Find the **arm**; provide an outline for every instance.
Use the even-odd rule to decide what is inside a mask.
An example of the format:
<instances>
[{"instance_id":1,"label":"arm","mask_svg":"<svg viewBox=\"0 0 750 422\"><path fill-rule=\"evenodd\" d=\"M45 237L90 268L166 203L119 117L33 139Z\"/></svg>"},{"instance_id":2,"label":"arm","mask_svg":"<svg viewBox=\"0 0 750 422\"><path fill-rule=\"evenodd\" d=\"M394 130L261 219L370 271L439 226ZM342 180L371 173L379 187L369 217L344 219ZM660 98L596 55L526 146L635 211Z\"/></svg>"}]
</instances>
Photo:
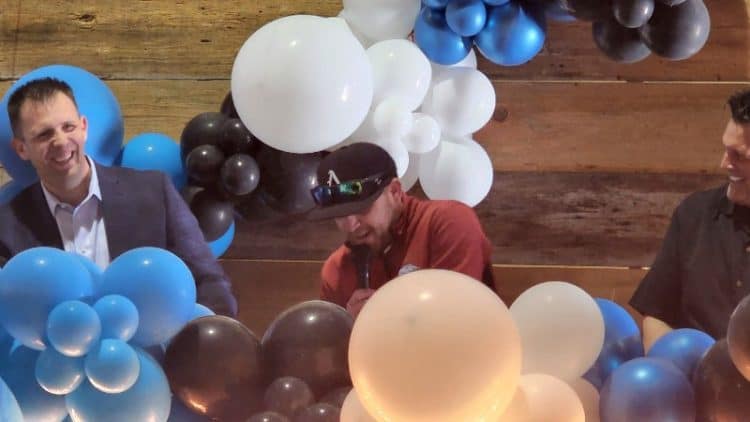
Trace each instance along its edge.
<instances>
[{"instance_id":1,"label":"arm","mask_svg":"<svg viewBox=\"0 0 750 422\"><path fill-rule=\"evenodd\" d=\"M656 318L648 316L645 316L643 323L643 339L644 351L647 353L655 342L664 335L673 330L668 324Z\"/></svg>"},{"instance_id":2,"label":"arm","mask_svg":"<svg viewBox=\"0 0 750 422\"><path fill-rule=\"evenodd\" d=\"M490 261L489 253L491 246L481 227L480 223L474 211L470 208L462 204L451 204L451 206L437 211L430 223L430 242L429 246L430 268L447 269L463 273L481 281L486 268Z\"/></svg>"},{"instance_id":3,"label":"arm","mask_svg":"<svg viewBox=\"0 0 750 422\"><path fill-rule=\"evenodd\" d=\"M235 317L237 313L237 302L231 290L231 284L223 270L211 253L200 229L196 219L169 179L164 175L162 180L165 196L167 239L167 248L181 258L187 265L195 278L198 302L208 307L218 314Z\"/></svg>"}]
</instances>

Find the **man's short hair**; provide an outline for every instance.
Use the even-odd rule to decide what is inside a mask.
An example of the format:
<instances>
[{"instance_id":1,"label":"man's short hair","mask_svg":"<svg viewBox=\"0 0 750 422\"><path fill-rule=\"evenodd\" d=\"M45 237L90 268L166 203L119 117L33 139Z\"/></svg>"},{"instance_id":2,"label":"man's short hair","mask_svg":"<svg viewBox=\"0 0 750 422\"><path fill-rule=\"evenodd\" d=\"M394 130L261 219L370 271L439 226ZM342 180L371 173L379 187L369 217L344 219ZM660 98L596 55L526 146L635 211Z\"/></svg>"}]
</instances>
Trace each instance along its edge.
<instances>
[{"instance_id":1,"label":"man's short hair","mask_svg":"<svg viewBox=\"0 0 750 422\"><path fill-rule=\"evenodd\" d=\"M47 77L30 81L21 86L10 96L7 107L8 114L12 131L15 136L20 138L20 113L21 107L26 100L28 100L39 103L46 101L54 97L58 93L62 93L68 97L73 103L78 108L72 89L66 82L52 77Z\"/></svg>"},{"instance_id":2,"label":"man's short hair","mask_svg":"<svg viewBox=\"0 0 750 422\"><path fill-rule=\"evenodd\" d=\"M750 123L750 89L745 89L734 94L729 98L728 102L731 112L732 118L736 123L745 124Z\"/></svg>"}]
</instances>

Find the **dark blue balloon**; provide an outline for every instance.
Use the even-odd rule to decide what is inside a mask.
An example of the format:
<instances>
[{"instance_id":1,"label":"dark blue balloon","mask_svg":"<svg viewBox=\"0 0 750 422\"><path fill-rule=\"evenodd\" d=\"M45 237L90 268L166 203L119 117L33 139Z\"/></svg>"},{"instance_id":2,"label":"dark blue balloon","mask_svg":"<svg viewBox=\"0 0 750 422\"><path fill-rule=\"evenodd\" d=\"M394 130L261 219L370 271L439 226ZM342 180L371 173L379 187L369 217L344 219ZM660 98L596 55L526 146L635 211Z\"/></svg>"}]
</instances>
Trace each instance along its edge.
<instances>
[{"instance_id":1,"label":"dark blue balloon","mask_svg":"<svg viewBox=\"0 0 750 422\"><path fill-rule=\"evenodd\" d=\"M133 138L123 147L120 166L142 170L155 170L164 172L169 176L177 190L181 190L187 182L187 175L181 155L180 146L178 142L163 134L157 133L143 133Z\"/></svg>"},{"instance_id":2,"label":"dark blue balloon","mask_svg":"<svg viewBox=\"0 0 750 422\"><path fill-rule=\"evenodd\" d=\"M422 0L422 4L427 7L435 9L442 9L446 8L446 7L451 0Z\"/></svg>"},{"instance_id":3,"label":"dark blue balloon","mask_svg":"<svg viewBox=\"0 0 750 422\"><path fill-rule=\"evenodd\" d=\"M448 5L446 9L446 20L449 27L456 33L463 36L473 36L480 32L484 27L487 15L485 5L482 0L453 0Z\"/></svg>"},{"instance_id":4,"label":"dark blue balloon","mask_svg":"<svg viewBox=\"0 0 750 422\"><path fill-rule=\"evenodd\" d=\"M490 6L500 6L508 3L512 0L484 0L484 4L485 3Z\"/></svg>"},{"instance_id":5,"label":"dark blue balloon","mask_svg":"<svg viewBox=\"0 0 750 422\"><path fill-rule=\"evenodd\" d=\"M459 62L465 58L471 50L472 44L471 38L462 36L453 32L448 25L444 13L430 8L423 8L418 17L415 24L414 31L415 42L429 59L434 62L443 65L452 65Z\"/></svg>"},{"instance_id":6,"label":"dark blue balloon","mask_svg":"<svg viewBox=\"0 0 750 422\"><path fill-rule=\"evenodd\" d=\"M208 242L209 248L212 252L213 256L217 258L221 256L227 251L233 240L235 233L235 224L233 221L230 226L223 235L216 239L212 241Z\"/></svg>"},{"instance_id":7,"label":"dark blue balloon","mask_svg":"<svg viewBox=\"0 0 750 422\"><path fill-rule=\"evenodd\" d=\"M682 371L688 379L692 379L694 370L703 356L711 347L716 342L713 338L707 334L698 330L686 328L674 330L659 338L652 346L647 354L648 357L664 359L670 361Z\"/></svg>"},{"instance_id":8,"label":"dark blue balloon","mask_svg":"<svg viewBox=\"0 0 750 422\"><path fill-rule=\"evenodd\" d=\"M602 314L605 325L605 336L602 349L596 361L583 377L598 389L602 387L607 378L622 364L632 359L645 356L640 331L637 324L626 310L614 302L605 299L597 298L595 300Z\"/></svg>"},{"instance_id":9,"label":"dark blue balloon","mask_svg":"<svg viewBox=\"0 0 750 422\"><path fill-rule=\"evenodd\" d=\"M690 421L695 420L695 400L691 384L680 370L668 361L651 358L637 358L623 364L613 372L606 382L600 393L600 415L602 421L637 421L641 422Z\"/></svg>"},{"instance_id":10,"label":"dark blue balloon","mask_svg":"<svg viewBox=\"0 0 750 422\"><path fill-rule=\"evenodd\" d=\"M505 5L491 8L488 15L486 27L475 36L475 42L479 50L486 58L495 63L505 66L514 66L523 64L530 60L540 51L544 44L546 35L545 21L541 14L533 14L526 10L516 3L510 3Z\"/></svg>"},{"instance_id":11,"label":"dark blue balloon","mask_svg":"<svg viewBox=\"0 0 750 422\"><path fill-rule=\"evenodd\" d=\"M0 205L6 204L10 202L19 193L27 186L14 180L11 180L0 187Z\"/></svg>"},{"instance_id":12,"label":"dark blue balloon","mask_svg":"<svg viewBox=\"0 0 750 422\"><path fill-rule=\"evenodd\" d=\"M14 394L25 420L30 421L61 421L67 414L64 396L50 394L41 387L37 381L35 374L36 361L41 353L23 346L18 346L11 352L8 363L0 372L0 376ZM0 415L4 409L0 408Z\"/></svg>"},{"instance_id":13,"label":"dark blue balloon","mask_svg":"<svg viewBox=\"0 0 750 422\"><path fill-rule=\"evenodd\" d=\"M8 387L1 377L0 379L0 421L9 422L24 422L23 415L13 392Z\"/></svg>"}]
</instances>

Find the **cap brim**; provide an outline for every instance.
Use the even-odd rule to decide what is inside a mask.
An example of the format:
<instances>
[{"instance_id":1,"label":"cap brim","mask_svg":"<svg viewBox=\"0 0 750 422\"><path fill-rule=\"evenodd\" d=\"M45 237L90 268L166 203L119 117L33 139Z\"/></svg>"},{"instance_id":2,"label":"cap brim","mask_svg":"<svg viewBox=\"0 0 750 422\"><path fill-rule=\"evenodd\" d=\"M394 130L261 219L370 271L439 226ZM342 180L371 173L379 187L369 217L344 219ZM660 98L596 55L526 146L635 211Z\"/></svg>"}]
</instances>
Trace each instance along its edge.
<instances>
[{"instance_id":1,"label":"cap brim","mask_svg":"<svg viewBox=\"0 0 750 422\"><path fill-rule=\"evenodd\" d=\"M384 190L383 187L369 197L359 201L332 205L323 207L319 206L309 211L304 217L308 220L315 221L343 217L354 214L358 214L364 212L371 206Z\"/></svg>"}]
</instances>

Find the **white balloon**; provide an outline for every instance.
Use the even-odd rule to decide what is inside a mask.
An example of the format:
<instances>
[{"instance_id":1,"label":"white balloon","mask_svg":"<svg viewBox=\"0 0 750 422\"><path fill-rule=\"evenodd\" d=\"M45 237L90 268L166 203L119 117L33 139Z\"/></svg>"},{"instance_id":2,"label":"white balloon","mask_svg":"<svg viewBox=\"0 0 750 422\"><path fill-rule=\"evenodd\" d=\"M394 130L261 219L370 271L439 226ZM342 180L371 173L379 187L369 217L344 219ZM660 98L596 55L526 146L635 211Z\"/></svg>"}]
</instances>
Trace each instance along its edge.
<instances>
[{"instance_id":1,"label":"white balloon","mask_svg":"<svg viewBox=\"0 0 750 422\"><path fill-rule=\"evenodd\" d=\"M346 15L346 11L342 10L337 17L345 23L347 27L357 39L363 47L366 49L373 45L376 42L368 38L363 34L352 26L348 21Z\"/></svg>"},{"instance_id":2,"label":"white balloon","mask_svg":"<svg viewBox=\"0 0 750 422\"><path fill-rule=\"evenodd\" d=\"M390 39L373 45L367 49L367 54L372 66L374 85L373 103L377 104L392 96L397 95L403 100L410 111L417 109L423 101L429 88L432 75L432 68L429 61L422 51L412 42L402 39Z\"/></svg>"},{"instance_id":3,"label":"white balloon","mask_svg":"<svg viewBox=\"0 0 750 422\"><path fill-rule=\"evenodd\" d=\"M367 38L377 41L398 38L405 38L412 30L421 6L420 0L343 0L343 6L347 21Z\"/></svg>"},{"instance_id":4,"label":"white balloon","mask_svg":"<svg viewBox=\"0 0 750 422\"><path fill-rule=\"evenodd\" d=\"M433 78L437 74L441 72L445 69L456 67L466 67L476 69L477 67L477 57L474 49L472 48L467 56L459 62L452 65L443 65L430 61L433 73Z\"/></svg>"},{"instance_id":5,"label":"white balloon","mask_svg":"<svg viewBox=\"0 0 750 422\"><path fill-rule=\"evenodd\" d=\"M409 162L408 167L404 175L400 177L400 181L404 192L409 191L416 183L418 179L419 173L419 163L420 155L416 154L409 153Z\"/></svg>"},{"instance_id":6,"label":"white balloon","mask_svg":"<svg viewBox=\"0 0 750 422\"><path fill-rule=\"evenodd\" d=\"M500 417L499 422L587 422L582 404L575 391L563 381L547 374L523 374L519 382L518 388L504 414Z\"/></svg>"},{"instance_id":7,"label":"white balloon","mask_svg":"<svg viewBox=\"0 0 750 422\"><path fill-rule=\"evenodd\" d=\"M492 187L494 172L490 158L484 149L473 140L466 140L464 144L442 141L437 148L421 157L419 169L420 173L419 177L422 188L428 197L432 199L451 199L460 201L472 207L482 201L487 195Z\"/></svg>"},{"instance_id":8,"label":"white balloon","mask_svg":"<svg viewBox=\"0 0 750 422\"><path fill-rule=\"evenodd\" d=\"M409 166L409 159L410 159L408 151L403 143L398 139L380 139L376 142L372 142L380 146L387 151L395 163L397 171L397 176L400 177L404 176Z\"/></svg>"},{"instance_id":9,"label":"white balloon","mask_svg":"<svg viewBox=\"0 0 750 422\"><path fill-rule=\"evenodd\" d=\"M413 125L411 131L402 139L410 153L419 154L423 154L434 150L439 144L441 137L441 130L439 125L435 119L428 115L421 113L413 113Z\"/></svg>"},{"instance_id":10,"label":"white balloon","mask_svg":"<svg viewBox=\"0 0 750 422\"><path fill-rule=\"evenodd\" d=\"M367 411L361 403L355 389L353 387L346 397L342 405L340 413L340 422L377 422Z\"/></svg>"},{"instance_id":11,"label":"white balloon","mask_svg":"<svg viewBox=\"0 0 750 422\"><path fill-rule=\"evenodd\" d=\"M393 96L385 99L376 107L373 113L373 125L380 138L395 139L400 139L407 135L411 131L414 124L414 119L410 110L400 96Z\"/></svg>"},{"instance_id":12,"label":"white balloon","mask_svg":"<svg viewBox=\"0 0 750 422\"><path fill-rule=\"evenodd\" d=\"M265 143L280 150L293 153L309 153L323 150L343 141L362 123L370 108L373 92L371 67L363 48L349 30L335 19L304 15L296 15L278 19L263 26L246 41L235 58L231 79L231 89L236 109L245 126Z\"/></svg>"},{"instance_id":13,"label":"white balloon","mask_svg":"<svg viewBox=\"0 0 750 422\"><path fill-rule=\"evenodd\" d=\"M585 422L600 422L599 400L600 396L596 388L588 381L582 378L579 378L569 383L578 396L582 404L585 415Z\"/></svg>"},{"instance_id":14,"label":"white balloon","mask_svg":"<svg viewBox=\"0 0 750 422\"><path fill-rule=\"evenodd\" d=\"M496 105L496 98L494 89L489 79L480 71L466 67L449 67L434 75L431 87L428 92L422 105L421 111L434 117L438 122L444 133L461 136L475 132L482 128L491 118Z\"/></svg>"},{"instance_id":15,"label":"white balloon","mask_svg":"<svg viewBox=\"0 0 750 422\"><path fill-rule=\"evenodd\" d=\"M545 373L567 381L572 381L582 376L592 365L600 353L604 340L604 322L600 309L592 297L582 289L570 283L557 281L552 281L535 285L525 291L513 302L510 309L521 333L523 357L523 373Z\"/></svg>"}]
</instances>

